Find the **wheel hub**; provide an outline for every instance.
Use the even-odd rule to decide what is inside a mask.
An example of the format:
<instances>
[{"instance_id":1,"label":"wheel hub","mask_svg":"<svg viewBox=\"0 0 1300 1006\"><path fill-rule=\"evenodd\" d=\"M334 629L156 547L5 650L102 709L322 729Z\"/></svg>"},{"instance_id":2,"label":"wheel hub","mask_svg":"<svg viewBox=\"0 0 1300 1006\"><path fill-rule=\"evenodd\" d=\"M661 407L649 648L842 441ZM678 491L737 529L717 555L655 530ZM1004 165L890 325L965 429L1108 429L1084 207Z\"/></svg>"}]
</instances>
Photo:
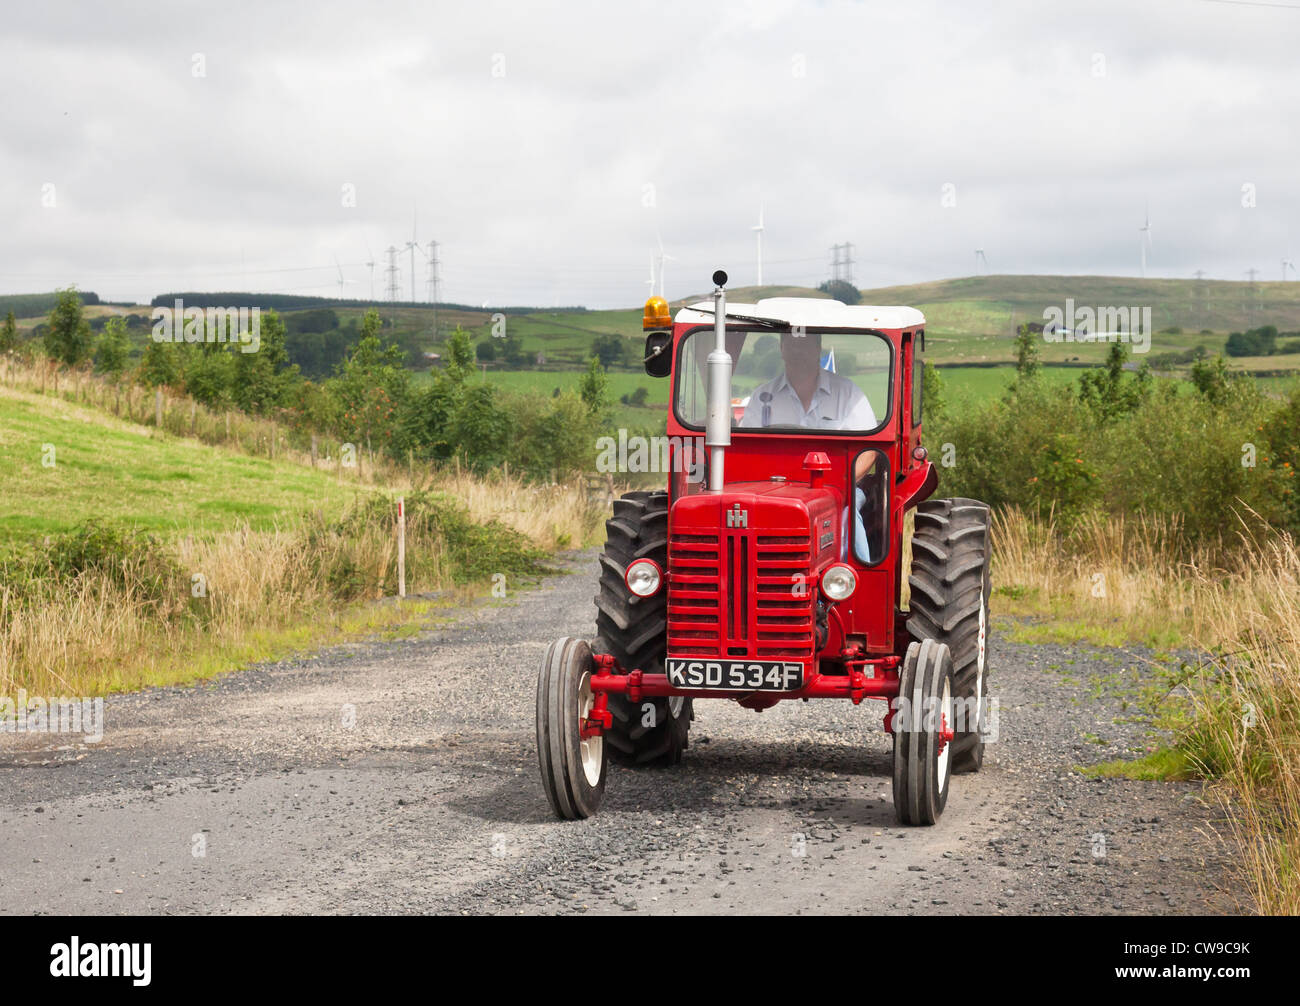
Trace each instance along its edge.
<instances>
[{"instance_id":1,"label":"wheel hub","mask_svg":"<svg viewBox=\"0 0 1300 1006\"><path fill-rule=\"evenodd\" d=\"M588 783L594 787L598 784L603 756L603 737L601 732L589 730L588 725L592 719L592 714L595 704L595 697L590 685L590 674L585 672L580 683L578 697L578 714L580 733L579 747L583 771Z\"/></svg>"}]
</instances>

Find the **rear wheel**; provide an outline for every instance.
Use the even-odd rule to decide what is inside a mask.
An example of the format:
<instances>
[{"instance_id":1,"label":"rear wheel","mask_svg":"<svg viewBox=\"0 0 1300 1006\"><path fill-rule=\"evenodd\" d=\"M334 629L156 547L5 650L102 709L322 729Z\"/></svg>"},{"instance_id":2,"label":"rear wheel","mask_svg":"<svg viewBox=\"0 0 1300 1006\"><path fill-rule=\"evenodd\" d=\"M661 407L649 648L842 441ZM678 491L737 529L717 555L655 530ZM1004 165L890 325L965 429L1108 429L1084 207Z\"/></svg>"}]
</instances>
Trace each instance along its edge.
<instances>
[{"instance_id":1,"label":"rear wheel","mask_svg":"<svg viewBox=\"0 0 1300 1006\"><path fill-rule=\"evenodd\" d=\"M907 629L913 640L931 639L947 645L952 658L957 722L953 753L953 772L975 772L982 766L988 697L987 651L991 551L989 529L989 507L979 501L961 498L924 501L917 506L912 547L911 599Z\"/></svg>"},{"instance_id":2,"label":"rear wheel","mask_svg":"<svg viewBox=\"0 0 1300 1006\"><path fill-rule=\"evenodd\" d=\"M650 558L667 572L668 499L666 491L634 491L615 501L613 516L606 522L607 540L600 561L599 593L595 597L597 636L593 643L594 651L613 655L622 669L662 674L666 647L666 589L644 599L629 592L624 579L627 567L635 559ZM624 695L610 694L608 701L614 724L604 733L612 756L620 763L632 765L677 764L688 744L688 731L694 713L689 697L649 698L632 704Z\"/></svg>"},{"instance_id":3,"label":"rear wheel","mask_svg":"<svg viewBox=\"0 0 1300 1006\"><path fill-rule=\"evenodd\" d=\"M897 818L901 824L924 826L936 824L946 804L953 763L953 754L951 741L953 682L951 657L946 646L927 639L919 643L910 644L900 669L900 691L892 723L894 747L893 764L893 794Z\"/></svg>"},{"instance_id":4,"label":"rear wheel","mask_svg":"<svg viewBox=\"0 0 1300 1006\"><path fill-rule=\"evenodd\" d=\"M539 670L536 720L537 746L541 776L548 800L557 817L569 820L589 817L598 809L605 789L607 762L603 738L598 732L584 738L583 727L595 704L590 683L595 667L590 648L585 641L565 636L553 642L546 651Z\"/></svg>"}]
</instances>

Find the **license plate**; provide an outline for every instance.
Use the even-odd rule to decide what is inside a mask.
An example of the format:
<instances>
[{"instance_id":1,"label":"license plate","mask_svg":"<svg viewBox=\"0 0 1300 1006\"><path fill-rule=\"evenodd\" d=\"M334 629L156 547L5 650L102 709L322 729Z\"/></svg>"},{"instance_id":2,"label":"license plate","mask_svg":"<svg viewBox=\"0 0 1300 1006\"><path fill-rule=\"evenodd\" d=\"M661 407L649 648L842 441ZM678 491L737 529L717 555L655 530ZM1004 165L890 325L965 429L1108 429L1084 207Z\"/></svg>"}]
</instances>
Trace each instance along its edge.
<instances>
[{"instance_id":1,"label":"license plate","mask_svg":"<svg viewBox=\"0 0 1300 1006\"><path fill-rule=\"evenodd\" d=\"M667 676L671 685L675 688L747 691L793 691L803 687L803 666L798 663L779 661L720 661L669 657L666 662Z\"/></svg>"}]
</instances>

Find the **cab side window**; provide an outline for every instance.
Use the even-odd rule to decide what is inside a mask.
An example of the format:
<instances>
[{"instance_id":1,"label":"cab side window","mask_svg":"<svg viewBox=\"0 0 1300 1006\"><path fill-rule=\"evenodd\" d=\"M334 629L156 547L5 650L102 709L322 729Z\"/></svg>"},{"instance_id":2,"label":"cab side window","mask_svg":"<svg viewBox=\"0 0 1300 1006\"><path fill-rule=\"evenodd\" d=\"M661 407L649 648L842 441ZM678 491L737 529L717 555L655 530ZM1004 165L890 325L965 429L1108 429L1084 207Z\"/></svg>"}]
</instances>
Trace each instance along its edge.
<instances>
[{"instance_id":1,"label":"cab side window","mask_svg":"<svg viewBox=\"0 0 1300 1006\"><path fill-rule=\"evenodd\" d=\"M921 349L921 333L917 332L912 339L912 392L911 419L913 427L920 424L922 418L924 365Z\"/></svg>"}]
</instances>

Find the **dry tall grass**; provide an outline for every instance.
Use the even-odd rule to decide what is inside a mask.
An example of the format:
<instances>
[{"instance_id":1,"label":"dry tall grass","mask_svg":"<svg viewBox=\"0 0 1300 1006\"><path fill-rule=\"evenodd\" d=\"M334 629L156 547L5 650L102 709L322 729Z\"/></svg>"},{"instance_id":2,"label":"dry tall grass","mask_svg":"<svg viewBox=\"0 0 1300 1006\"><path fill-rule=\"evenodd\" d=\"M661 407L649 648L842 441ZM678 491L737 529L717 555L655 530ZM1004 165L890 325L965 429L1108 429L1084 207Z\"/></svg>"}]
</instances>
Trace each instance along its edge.
<instances>
[{"instance_id":1,"label":"dry tall grass","mask_svg":"<svg viewBox=\"0 0 1300 1006\"><path fill-rule=\"evenodd\" d=\"M1204 605L1211 638L1223 640L1230 655L1219 663L1220 678L1200 702L1202 730L1213 735L1224 779L1243 870L1257 910L1265 914L1300 914L1300 552L1291 538L1282 536L1262 545L1250 545L1246 551L1250 591L1246 597L1226 587L1210 592Z\"/></svg>"},{"instance_id":2,"label":"dry tall grass","mask_svg":"<svg viewBox=\"0 0 1300 1006\"><path fill-rule=\"evenodd\" d=\"M25 582L23 590L0 583L0 696L14 696L20 687L32 694L86 695L200 678L290 650L318 645L346 622L361 629L403 624L398 609L379 611L366 603L396 593L396 545L393 522L384 517L341 535L319 519L303 516L270 533L244 529L212 535L185 535L171 546L181 578L162 603L100 570L86 570L71 581ZM603 511L579 485L532 486L504 473L481 478L455 470L425 481L465 503L474 524L501 523L522 533L531 546L544 552L583 543L591 536ZM435 528L419 527L416 513L408 508L407 591L413 595L438 591L457 601L466 591L464 569L446 556L446 543ZM516 568L520 551L512 544L502 543L502 568Z\"/></svg>"},{"instance_id":3,"label":"dry tall grass","mask_svg":"<svg viewBox=\"0 0 1300 1006\"><path fill-rule=\"evenodd\" d=\"M506 470L475 474L455 464L439 469L422 480L414 479L423 487L446 492L464 503L473 517L480 522L496 520L522 533L540 547L550 550L581 547L591 543L608 511L609 494L591 492L582 479L550 484L530 482Z\"/></svg>"},{"instance_id":4,"label":"dry tall grass","mask_svg":"<svg viewBox=\"0 0 1300 1006\"><path fill-rule=\"evenodd\" d=\"M1212 547L1188 545L1176 521L1147 518L1095 518L1067 531L1012 510L994 517L994 574L999 611L1051 616L1131 639L1180 641L1213 655L1195 686L1195 717L1175 740L1185 757L1217 785L1240 852L1240 869L1254 907L1264 914L1300 914L1300 552L1290 535L1262 527L1252 513L1235 518L1237 541Z\"/></svg>"}]
</instances>

